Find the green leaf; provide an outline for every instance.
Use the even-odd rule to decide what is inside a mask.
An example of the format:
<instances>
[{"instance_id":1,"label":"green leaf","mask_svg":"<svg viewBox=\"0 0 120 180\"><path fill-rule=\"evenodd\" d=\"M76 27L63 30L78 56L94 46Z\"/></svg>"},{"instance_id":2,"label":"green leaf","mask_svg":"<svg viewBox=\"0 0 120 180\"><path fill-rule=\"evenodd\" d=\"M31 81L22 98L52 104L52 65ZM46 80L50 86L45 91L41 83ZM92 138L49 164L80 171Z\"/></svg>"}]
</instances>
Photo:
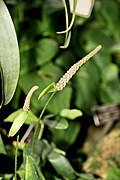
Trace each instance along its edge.
<instances>
[{"instance_id":1,"label":"green leaf","mask_svg":"<svg viewBox=\"0 0 120 180\"><path fill-rule=\"evenodd\" d=\"M51 120L45 119L44 123L50 127L52 128L59 129L67 129L68 127L68 123L66 119L58 117L56 120Z\"/></svg>"},{"instance_id":2,"label":"green leaf","mask_svg":"<svg viewBox=\"0 0 120 180\"><path fill-rule=\"evenodd\" d=\"M62 177L70 180L74 180L76 176L74 170L69 162L65 157L60 154L55 152L51 152L48 157L49 162L50 162L58 174L62 176Z\"/></svg>"},{"instance_id":3,"label":"green leaf","mask_svg":"<svg viewBox=\"0 0 120 180\"><path fill-rule=\"evenodd\" d=\"M91 174L82 174L84 173L78 175L81 177L76 180L96 180L96 178L93 178L95 177Z\"/></svg>"},{"instance_id":4,"label":"green leaf","mask_svg":"<svg viewBox=\"0 0 120 180\"><path fill-rule=\"evenodd\" d=\"M0 154L6 154L6 153L3 141L0 133Z\"/></svg>"},{"instance_id":5,"label":"green leaf","mask_svg":"<svg viewBox=\"0 0 120 180\"><path fill-rule=\"evenodd\" d=\"M11 137L15 135L24 123L26 120L28 116L28 113L23 110L20 114L19 112L19 114L15 119L11 127L9 132L9 136L11 136Z\"/></svg>"},{"instance_id":6,"label":"green leaf","mask_svg":"<svg viewBox=\"0 0 120 180\"><path fill-rule=\"evenodd\" d=\"M24 179L25 175L25 170L19 170L18 169L17 174L20 176L21 180Z\"/></svg>"},{"instance_id":7,"label":"green leaf","mask_svg":"<svg viewBox=\"0 0 120 180\"><path fill-rule=\"evenodd\" d=\"M9 180L13 177L13 174L6 174L2 176L2 179Z\"/></svg>"},{"instance_id":8,"label":"green leaf","mask_svg":"<svg viewBox=\"0 0 120 180\"><path fill-rule=\"evenodd\" d=\"M69 86L67 87L62 91L58 93L55 94L54 99L53 97L48 105L47 110L52 113L55 114L59 113L63 108L69 108L70 106L70 102L72 93L71 89L72 90Z\"/></svg>"},{"instance_id":9,"label":"green leaf","mask_svg":"<svg viewBox=\"0 0 120 180\"><path fill-rule=\"evenodd\" d=\"M78 117L82 116L82 112L80 110L74 109L64 109L60 112L60 116L64 117L65 118L71 119L72 120Z\"/></svg>"},{"instance_id":10,"label":"green leaf","mask_svg":"<svg viewBox=\"0 0 120 180\"><path fill-rule=\"evenodd\" d=\"M99 89L99 73L94 61L90 60L92 61L87 62L77 73L75 77L74 76L76 87L75 91L76 93L75 104L79 110L80 109L83 110L87 113L91 113L91 107L97 104L98 93Z\"/></svg>"},{"instance_id":11,"label":"green leaf","mask_svg":"<svg viewBox=\"0 0 120 180\"><path fill-rule=\"evenodd\" d=\"M46 94L51 92L55 92L56 91L55 84L54 82L52 83L43 90L40 94L38 98L39 101L40 99L40 98Z\"/></svg>"},{"instance_id":12,"label":"green leaf","mask_svg":"<svg viewBox=\"0 0 120 180\"><path fill-rule=\"evenodd\" d=\"M78 136L78 135L80 131L80 127L81 127L79 122L72 121L69 123L69 127L65 130L61 130L59 131L55 129L52 129L53 140L55 144L63 149L66 149L73 144Z\"/></svg>"},{"instance_id":13,"label":"green leaf","mask_svg":"<svg viewBox=\"0 0 120 180\"><path fill-rule=\"evenodd\" d=\"M28 111L28 115L24 123L29 125L30 124L34 124L38 122L38 118L34 115L32 111ZM22 108L18 110L9 115L4 121L5 122L13 122L18 115L22 112L23 112L23 109Z\"/></svg>"},{"instance_id":14,"label":"green leaf","mask_svg":"<svg viewBox=\"0 0 120 180\"><path fill-rule=\"evenodd\" d=\"M0 65L3 72L3 79L2 79L4 86L3 88L4 92L5 99L4 101L4 105L8 104L12 98L14 94L17 85L19 74L19 53L17 39L15 31L14 26L9 13L3 1L4 0L0 0L0 38Z\"/></svg>"},{"instance_id":15,"label":"green leaf","mask_svg":"<svg viewBox=\"0 0 120 180\"><path fill-rule=\"evenodd\" d=\"M45 180L44 176L43 175L40 170L36 164L34 160L31 156L26 156L26 167L25 180L30 180L28 179L35 180Z\"/></svg>"},{"instance_id":16,"label":"green leaf","mask_svg":"<svg viewBox=\"0 0 120 180\"><path fill-rule=\"evenodd\" d=\"M119 73L119 69L116 65L111 63L110 65L106 67L104 72L103 72L101 77L102 81L100 88L100 96L102 103L118 103L120 102L120 98L119 94L120 90ZM113 94L114 91L114 96Z\"/></svg>"},{"instance_id":17,"label":"green leaf","mask_svg":"<svg viewBox=\"0 0 120 180\"><path fill-rule=\"evenodd\" d=\"M47 63L52 60L52 59L56 54L58 50L58 46L57 42L53 39L47 38L43 38L45 39L41 39L38 43L36 47L37 59L37 63L38 65L42 65L46 63Z\"/></svg>"},{"instance_id":18,"label":"green leaf","mask_svg":"<svg viewBox=\"0 0 120 180\"><path fill-rule=\"evenodd\" d=\"M26 156L26 167L25 180L30 180L28 179L35 180L39 180L38 173L37 175L36 168L35 167L31 156Z\"/></svg>"},{"instance_id":19,"label":"green leaf","mask_svg":"<svg viewBox=\"0 0 120 180\"><path fill-rule=\"evenodd\" d=\"M118 180L120 177L120 169L119 168L111 167L108 169L107 176L107 180Z\"/></svg>"}]
</instances>

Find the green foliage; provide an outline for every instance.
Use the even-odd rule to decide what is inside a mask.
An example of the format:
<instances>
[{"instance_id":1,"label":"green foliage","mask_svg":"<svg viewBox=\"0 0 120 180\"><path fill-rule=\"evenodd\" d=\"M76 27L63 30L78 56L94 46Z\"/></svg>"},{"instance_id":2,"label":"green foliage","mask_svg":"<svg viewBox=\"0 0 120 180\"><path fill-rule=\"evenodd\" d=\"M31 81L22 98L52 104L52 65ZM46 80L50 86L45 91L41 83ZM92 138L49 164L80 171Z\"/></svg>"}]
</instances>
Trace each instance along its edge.
<instances>
[{"instance_id":1,"label":"green foliage","mask_svg":"<svg viewBox=\"0 0 120 180\"><path fill-rule=\"evenodd\" d=\"M29 180L29 179L33 180L37 180L42 179L40 180L45 180L45 179L41 172L39 171L41 170L37 171L39 169L31 156L27 156L26 159L26 167L25 180Z\"/></svg>"},{"instance_id":2,"label":"green foliage","mask_svg":"<svg viewBox=\"0 0 120 180\"><path fill-rule=\"evenodd\" d=\"M74 171L72 167L68 161L65 157L57 153L53 152L49 154L48 159L52 165L59 175L60 175L65 179L67 178L71 180L74 179L75 179L76 176Z\"/></svg>"},{"instance_id":3,"label":"green foliage","mask_svg":"<svg viewBox=\"0 0 120 180\"><path fill-rule=\"evenodd\" d=\"M119 168L111 167L108 169L107 176L107 180L114 180L112 179L117 180L118 180L120 176L120 169Z\"/></svg>"},{"instance_id":4,"label":"green foliage","mask_svg":"<svg viewBox=\"0 0 120 180\"><path fill-rule=\"evenodd\" d=\"M2 140L1 133L0 136L0 154L6 154L6 153L3 141Z\"/></svg>"},{"instance_id":5,"label":"green foliage","mask_svg":"<svg viewBox=\"0 0 120 180\"><path fill-rule=\"evenodd\" d=\"M29 125L30 124L36 124L38 122L38 118L34 115L32 111L30 111L29 110L28 115L24 123ZM17 116L18 118L19 114L21 114L23 111L23 109L20 109L16 111L9 115L4 121L5 122L13 122L16 118Z\"/></svg>"},{"instance_id":6,"label":"green foliage","mask_svg":"<svg viewBox=\"0 0 120 180\"><path fill-rule=\"evenodd\" d=\"M96 0L94 9L89 19L85 19L81 17L76 17L73 28L69 34L58 34L55 32L60 32L69 27L66 23L71 22L71 15L65 19L65 11L61 0L36 0L31 2L30 0L15 0L11 1L7 0L6 4L12 15L19 42L21 62L21 67L18 87L14 97L9 105L9 112L3 110L4 118L0 117L6 123L1 135L7 139L6 130L10 122L13 122L9 135L14 136L19 130L20 138L25 135L24 129L28 125L35 124L35 133L26 131L28 140L22 142L25 146L22 150L18 150L18 166L17 175L22 179L48 179L53 180L70 179L91 180L95 179L93 174L82 174L81 165L77 167L80 173L76 173L74 166L76 153L70 151L82 130L81 121L82 112L84 114L91 115L91 108L96 105L101 104L116 103L120 103L120 98L119 94L120 90L119 70L120 42L120 26L119 22L120 16L119 12L120 2L117 0ZM19 56L17 43L13 25L11 21L10 17L2 0L0 0L0 27L6 26L0 30L0 60L1 94L5 93L5 105L9 102L14 94L18 78L19 70ZM63 74L77 61L98 45L102 45L103 49L80 69L64 90L60 92L56 92L55 85ZM39 90L32 96L31 103L31 110L27 112L20 108L23 104L28 91L35 85L39 86ZM4 147L4 140L0 135L0 153L6 154L6 147L9 147L9 153L15 149L10 145ZM119 170L112 168L108 172L108 180L115 178L119 175ZM10 179L14 173L13 169L9 171L9 174L0 170L0 176L4 179ZM58 47L64 45L69 47L66 49L61 49ZM71 153L70 160L66 153ZM6 16L6 20L2 21L4 16ZM25 124L23 130L19 129ZM6 76L9 71L10 77ZM15 48L11 48L13 43ZM13 136L11 140L15 140ZM69 45L70 36L71 40ZM51 98L54 93L53 99ZM5 82L3 84L3 78ZM8 155L13 157L14 155Z\"/></svg>"}]
</instances>

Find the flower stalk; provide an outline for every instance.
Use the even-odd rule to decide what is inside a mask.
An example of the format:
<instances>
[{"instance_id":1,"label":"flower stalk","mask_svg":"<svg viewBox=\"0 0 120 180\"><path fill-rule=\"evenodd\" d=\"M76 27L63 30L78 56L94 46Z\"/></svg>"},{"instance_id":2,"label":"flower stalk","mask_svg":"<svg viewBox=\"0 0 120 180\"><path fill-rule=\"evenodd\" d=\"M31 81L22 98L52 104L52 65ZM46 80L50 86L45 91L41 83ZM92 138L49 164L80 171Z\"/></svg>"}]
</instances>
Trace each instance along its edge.
<instances>
[{"instance_id":1,"label":"flower stalk","mask_svg":"<svg viewBox=\"0 0 120 180\"><path fill-rule=\"evenodd\" d=\"M24 103L23 110L26 112L28 112L30 108L30 101L33 94L39 87L37 86L33 86L30 90L27 95Z\"/></svg>"}]
</instances>

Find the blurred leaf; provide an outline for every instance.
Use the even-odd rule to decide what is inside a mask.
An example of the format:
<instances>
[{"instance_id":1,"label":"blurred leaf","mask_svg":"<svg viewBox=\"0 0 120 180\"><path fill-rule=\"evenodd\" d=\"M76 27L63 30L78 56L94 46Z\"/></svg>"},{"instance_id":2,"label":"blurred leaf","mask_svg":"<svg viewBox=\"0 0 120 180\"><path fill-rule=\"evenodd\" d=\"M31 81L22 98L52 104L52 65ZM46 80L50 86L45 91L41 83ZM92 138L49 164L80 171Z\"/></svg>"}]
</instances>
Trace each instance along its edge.
<instances>
[{"instance_id":1,"label":"blurred leaf","mask_svg":"<svg viewBox=\"0 0 120 180\"><path fill-rule=\"evenodd\" d=\"M74 170L69 162L65 157L60 154L53 152L51 152L48 157L49 162L50 162L58 174L62 176L64 178L71 180L73 179L74 180L76 177Z\"/></svg>"},{"instance_id":2,"label":"blurred leaf","mask_svg":"<svg viewBox=\"0 0 120 180\"><path fill-rule=\"evenodd\" d=\"M23 110L23 111L18 114L20 115L17 115L17 116L14 120L9 132L9 136L11 136L11 137L15 135L24 123L26 120L28 116L28 113Z\"/></svg>"},{"instance_id":3,"label":"blurred leaf","mask_svg":"<svg viewBox=\"0 0 120 180\"><path fill-rule=\"evenodd\" d=\"M107 84L108 81L115 80L119 78L119 70L118 66L112 63L106 67L102 73L101 76L102 81L106 82Z\"/></svg>"},{"instance_id":4,"label":"blurred leaf","mask_svg":"<svg viewBox=\"0 0 120 180\"><path fill-rule=\"evenodd\" d=\"M38 98L40 101L40 98L46 94L51 92L55 92L56 91L55 84L56 83L52 83L44 89L40 94Z\"/></svg>"},{"instance_id":5,"label":"blurred leaf","mask_svg":"<svg viewBox=\"0 0 120 180\"><path fill-rule=\"evenodd\" d=\"M18 80L19 72L19 53L17 39L14 27L9 13L3 1L4 0L0 0L0 28L1 26L0 35L0 65L2 69L3 73L3 78L2 80L4 84L4 94L5 98L4 105L8 104L14 95Z\"/></svg>"},{"instance_id":6,"label":"blurred leaf","mask_svg":"<svg viewBox=\"0 0 120 180\"><path fill-rule=\"evenodd\" d=\"M25 178L25 170L18 170L17 173L19 176L21 180Z\"/></svg>"},{"instance_id":7,"label":"blurred leaf","mask_svg":"<svg viewBox=\"0 0 120 180\"><path fill-rule=\"evenodd\" d=\"M66 119L58 117L57 119L53 120L51 120L45 119L44 122L46 125L52 128L59 129L67 129L68 127L68 123Z\"/></svg>"},{"instance_id":8,"label":"blurred leaf","mask_svg":"<svg viewBox=\"0 0 120 180\"><path fill-rule=\"evenodd\" d=\"M68 108L70 107L70 103L72 92L72 91L71 87L67 87L61 92L56 93L54 97L50 102L47 108L48 111L54 114L56 114L60 112L63 108Z\"/></svg>"},{"instance_id":9,"label":"blurred leaf","mask_svg":"<svg viewBox=\"0 0 120 180\"><path fill-rule=\"evenodd\" d=\"M65 118L71 119L72 120L78 117L82 116L82 112L80 110L74 109L64 109L60 112L60 116L64 117Z\"/></svg>"},{"instance_id":10,"label":"blurred leaf","mask_svg":"<svg viewBox=\"0 0 120 180\"><path fill-rule=\"evenodd\" d=\"M108 67L107 66L104 72L103 72L101 77L102 81L100 89L100 97L102 102L105 103L118 103L120 102L120 98L119 94L120 90L119 73L119 71L118 67L114 64L111 63ZM114 92L114 96L113 94Z\"/></svg>"},{"instance_id":11,"label":"blurred leaf","mask_svg":"<svg viewBox=\"0 0 120 180\"><path fill-rule=\"evenodd\" d=\"M119 10L118 6L117 1L109 0L105 0L107 1L101 1L99 4L99 10L100 10L97 16L99 16L100 21L103 23L104 23L105 28L107 24L107 30L108 30L112 35L113 33L116 38L116 40L119 36L120 35L119 30L120 27L118 21L119 23Z\"/></svg>"},{"instance_id":12,"label":"blurred leaf","mask_svg":"<svg viewBox=\"0 0 120 180\"><path fill-rule=\"evenodd\" d=\"M32 72L26 73L20 77L20 85L24 93L27 94L30 88L36 84L39 86L39 91L34 94L31 100L31 105L36 109L34 110L38 110L38 111L42 108L43 108L45 104L48 97L49 97L48 93L47 95L42 97L41 100L42 101L37 101L39 94L43 89L51 83L54 82L56 82L59 76L60 77L62 73L62 72L59 67L56 66L51 63L48 63L48 64L44 66L39 70L36 72ZM28 63L27 65L29 66Z\"/></svg>"},{"instance_id":13,"label":"blurred leaf","mask_svg":"<svg viewBox=\"0 0 120 180\"><path fill-rule=\"evenodd\" d=\"M96 178L93 178L95 177L91 174L80 174L79 176L81 177L76 180L96 180Z\"/></svg>"},{"instance_id":14,"label":"blurred leaf","mask_svg":"<svg viewBox=\"0 0 120 180\"><path fill-rule=\"evenodd\" d=\"M75 103L78 109L84 110L86 113L90 113L90 111L91 107L97 104L98 93L99 87L99 72L94 62L94 61L90 60L92 61L87 62L87 64L83 65L85 66L81 68L80 71L78 71L75 77L74 76L76 86L76 90L75 88L76 94Z\"/></svg>"},{"instance_id":15,"label":"blurred leaf","mask_svg":"<svg viewBox=\"0 0 120 180\"><path fill-rule=\"evenodd\" d=\"M55 1L57 0L46 0L45 3L45 10L49 13L55 13L55 12L63 9L64 8L63 3L59 0Z\"/></svg>"},{"instance_id":16,"label":"blurred leaf","mask_svg":"<svg viewBox=\"0 0 120 180\"><path fill-rule=\"evenodd\" d=\"M59 178L48 172L45 172L45 176L46 180L48 179L51 180L61 180L61 178Z\"/></svg>"},{"instance_id":17,"label":"blurred leaf","mask_svg":"<svg viewBox=\"0 0 120 180\"><path fill-rule=\"evenodd\" d=\"M66 149L74 143L80 131L80 123L78 122L71 121L73 122L69 123L69 127L65 130L58 130L52 129L53 140L57 146L63 149Z\"/></svg>"},{"instance_id":18,"label":"blurred leaf","mask_svg":"<svg viewBox=\"0 0 120 180\"><path fill-rule=\"evenodd\" d=\"M28 111L28 115L24 123L29 125L30 124L34 124L38 122L38 118L34 115L32 111ZM13 122L18 115L22 113L20 112L23 112L23 109L20 109L16 111L9 115L4 121L5 122Z\"/></svg>"},{"instance_id":19,"label":"blurred leaf","mask_svg":"<svg viewBox=\"0 0 120 180\"><path fill-rule=\"evenodd\" d=\"M117 42L114 44L113 45L110 49L111 52L114 53L120 53L120 42Z\"/></svg>"},{"instance_id":20,"label":"blurred leaf","mask_svg":"<svg viewBox=\"0 0 120 180\"><path fill-rule=\"evenodd\" d=\"M47 63L52 60L52 59L56 54L58 50L58 46L57 42L53 39L47 38L43 38L45 39L41 39L37 44L36 47L37 63L38 65L42 65L46 63Z\"/></svg>"},{"instance_id":21,"label":"blurred leaf","mask_svg":"<svg viewBox=\"0 0 120 180\"><path fill-rule=\"evenodd\" d=\"M0 154L6 154L6 153L3 141L0 133Z\"/></svg>"},{"instance_id":22,"label":"blurred leaf","mask_svg":"<svg viewBox=\"0 0 120 180\"><path fill-rule=\"evenodd\" d=\"M13 174L9 174L5 173L7 174L3 175L4 176L0 179L9 180L13 177Z\"/></svg>"},{"instance_id":23,"label":"blurred leaf","mask_svg":"<svg viewBox=\"0 0 120 180\"><path fill-rule=\"evenodd\" d=\"M120 176L120 169L119 168L111 167L108 169L107 176L107 180L118 180Z\"/></svg>"},{"instance_id":24,"label":"blurred leaf","mask_svg":"<svg viewBox=\"0 0 120 180\"><path fill-rule=\"evenodd\" d=\"M45 180L45 179L38 167L31 156L26 156L26 167L25 180L30 180L28 179L35 180Z\"/></svg>"}]
</instances>

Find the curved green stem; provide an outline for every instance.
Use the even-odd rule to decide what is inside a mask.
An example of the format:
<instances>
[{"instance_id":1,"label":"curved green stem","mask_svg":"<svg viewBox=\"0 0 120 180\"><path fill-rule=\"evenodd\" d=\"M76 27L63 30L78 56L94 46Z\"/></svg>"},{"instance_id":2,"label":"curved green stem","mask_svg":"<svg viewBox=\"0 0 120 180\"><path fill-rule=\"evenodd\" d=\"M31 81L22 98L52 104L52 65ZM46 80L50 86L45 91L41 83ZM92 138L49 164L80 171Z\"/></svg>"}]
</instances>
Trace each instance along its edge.
<instances>
[{"instance_id":1,"label":"curved green stem","mask_svg":"<svg viewBox=\"0 0 120 180\"><path fill-rule=\"evenodd\" d=\"M40 140L42 136L44 128L44 122L42 121L41 120L44 113L50 101L53 97L55 95L56 91L54 91L49 98L46 103L42 110L38 120L38 122L35 128L35 131L33 136L32 145L31 154L33 154L34 150L35 142L38 138ZM39 125L41 125L40 131L39 129Z\"/></svg>"}]
</instances>

